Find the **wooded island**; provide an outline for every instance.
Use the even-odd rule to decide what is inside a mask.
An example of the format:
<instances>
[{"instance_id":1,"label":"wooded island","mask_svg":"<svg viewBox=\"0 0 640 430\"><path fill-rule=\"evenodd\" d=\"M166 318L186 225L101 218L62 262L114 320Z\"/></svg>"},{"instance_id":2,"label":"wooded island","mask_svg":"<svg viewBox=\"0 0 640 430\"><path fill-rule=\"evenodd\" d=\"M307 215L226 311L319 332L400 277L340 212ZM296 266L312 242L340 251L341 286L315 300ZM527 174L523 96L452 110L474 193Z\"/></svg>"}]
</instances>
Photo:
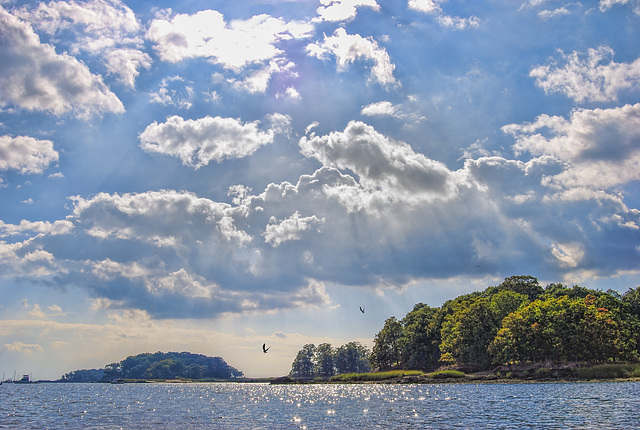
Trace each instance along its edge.
<instances>
[{"instance_id":1,"label":"wooded island","mask_svg":"<svg viewBox=\"0 0 640 430\"><path fill-rule=\"evenodd\" d=\"M77 370L63 375L61 381L68 382L107 382L115 380L164 380L171 379L210 380L221 379L225 380L244 377L242 372L229 365L220 357L211 357L199 354L194 354L187 352L157 352L155 353L144 353L128 357L121 361L109 364L102 369Z\"/></svg>"}]
</instances>

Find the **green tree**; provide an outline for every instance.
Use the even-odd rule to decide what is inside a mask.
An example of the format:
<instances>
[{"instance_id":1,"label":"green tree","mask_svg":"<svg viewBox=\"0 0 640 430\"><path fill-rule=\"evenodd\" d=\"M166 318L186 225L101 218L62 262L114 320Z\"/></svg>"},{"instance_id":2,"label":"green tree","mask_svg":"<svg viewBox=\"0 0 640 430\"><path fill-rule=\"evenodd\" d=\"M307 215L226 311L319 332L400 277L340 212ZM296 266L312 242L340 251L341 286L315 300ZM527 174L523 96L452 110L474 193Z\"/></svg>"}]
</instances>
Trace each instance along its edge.
<instances>
[{"instance_id":1,"label":"green tree","mask_svg":"<svg viewBox=\"0 0 640 430\"><path fill-rule=\"evenodd\" d=\"M507 290L527 296L530 301L536 300L538 298L544 293L544 289L539 284L537 278L527 275L519 275L505 278L505 280L497 287L499 291Z\"/></svg>"},{"instance_id":2,"label":"green tree","mask_svg":"<svg viewBox=\"0 0 640 430\"><path fill-rule=\"evenodd\" d=\"M402 321L403 329L403 334L398 342L401 352L401 361L404 369L427 370L434 370L438 367L438 363L440 359L440 334L442 319L442 313L440 309L436 308L432 308L422 303L419 303L414 306L413 310L408 313Z\"/></svg>"},{"instance_id":3,"label":"green tree","mask_svg":"<svg viewBox=\"0 0 640 430\"><path fill-rule=\"evenodd\" d=\"M319 376L327 377L335 375L334 355L334 351L332 347L329 343L322 343L316 347L315 352L315 356L314 375Z\"/></svg>"},{"instance_id":4,"label":"green tree","mask_svg":"<svg viewBox=\"0 0 640 430\"><path fill-rule=\"evenodd\" d=\"M440 347L442 354L452 358L459 365L477 367L485 367L491 362L487 348L497 332L496 317L490 306L491 302L485 298L478 298L469 302L465 302L456 308L454 312L446 317L442 325L441 334L442 341Z\"/></svg>"},{"instance_id":5,"label":"green tree","mask_svg":"<svg viewBox=\"0 0 640 430\"><path fill-rule=\"evenodd\" d=\"M371 369L369 362L370 351L363 345L356 341L353 341L339 347L335 352L334 361L337 374L348 373L360 373L369 372Z\"/></svg>"},{"instance_id":6,"label":"green tree","mask_svg":"<svg viewBox=\"0 0 640 430\"><path fill-rule=\"evenodd\" d=\"M384 370L401 367L400 358L400 345L399 341L403 334L402 324L394 317L390 317L386 321L381 331L375 335L373 350L371 356L371 364L377 369Z\"/></svg>"},{"instance_id":7,"label":"green tree","mask_svg":"<svg viewBox=\"0 0 640 430\"><path fill-rule=\"evenodd\" d=\"M529 303L528 296L509 290L504 290L492 296L490 300L490 306L491 310L494 314L495 318L498 323L498 327L496 327L496 332L501 325L502 320L511 313L517 311L520 307Z\"/></svg>"},{"instance_id":8,"label":"green tree","mask_svg":"<svg viewBox=\"0 0 640 430\"><path fill-rule=\"evenodd\" d=\"M313 344L306 344L298 353L292 364L292 368L290 372L290 376L301 377L312 377L314 371L315 345Z\"/></svg>"},{"instance_id":9,"label":"green tree","mask_svg":"<svg viewBox=\"0 0 640 430\"><path fill-rule=\"evenodd\" d=\"M634 316L640 320L640 286L634 289L629 289L623 294L621 299L623 303L627 304L629 308L629 312Z\"/></svg>"},{"instance_id":10,"label":"green tree","mask_svg":"<svg viewBox=\"0 0 640 430\"><path fill-rule=\"evenodd\" d=\"M583 298L571 299L567 296L557 297L549 296L544 300L537 300L509 315L503 320L502 327L488 349L496 363L586 361L600 362L619 359L625 354L620 346L625 344L620 322L613 312L597 305L598 299L590 294Z\"/></svg>"}]
</instances>

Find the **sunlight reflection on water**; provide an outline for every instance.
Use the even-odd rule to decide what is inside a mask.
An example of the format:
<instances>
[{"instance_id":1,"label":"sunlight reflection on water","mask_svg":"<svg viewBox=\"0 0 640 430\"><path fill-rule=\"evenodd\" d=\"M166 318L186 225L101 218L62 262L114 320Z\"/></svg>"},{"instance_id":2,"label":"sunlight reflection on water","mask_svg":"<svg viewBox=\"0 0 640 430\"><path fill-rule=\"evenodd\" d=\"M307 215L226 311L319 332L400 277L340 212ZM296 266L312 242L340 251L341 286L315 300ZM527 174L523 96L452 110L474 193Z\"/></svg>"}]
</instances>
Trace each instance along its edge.
<instances>
[{"instance_id":1,"label":"sunlight reflection on water","mask_svg":"<svg viewBox=\"0 0 640 430\"><path fill-rule=\"evenodd\" d=\"M640 428L640 383L528 384L494 384L391 385L377 384L355 385L285 385L218 383L190 384L48 384L6 385L0 386L0 428L41 429L55 428L76 429L200 429L205 428L228 429L278 429L409 428L442 429L476 428L493 429L527 428L532 429L547 428L622 429Z\"/></svg>"}]
</instances>

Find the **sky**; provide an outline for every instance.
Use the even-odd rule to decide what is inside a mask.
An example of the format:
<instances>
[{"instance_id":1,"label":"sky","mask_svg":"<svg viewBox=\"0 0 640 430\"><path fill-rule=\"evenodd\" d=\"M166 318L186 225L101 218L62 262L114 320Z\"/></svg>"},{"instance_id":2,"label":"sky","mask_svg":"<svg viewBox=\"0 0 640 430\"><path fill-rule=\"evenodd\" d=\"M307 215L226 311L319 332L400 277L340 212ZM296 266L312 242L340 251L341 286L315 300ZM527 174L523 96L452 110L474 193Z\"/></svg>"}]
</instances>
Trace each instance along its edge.
<instances>
[{"instance_id":1,"label":"sky","mask_svg":"<svg viewBox=\"0 0 640 430\"><path fill-rule=\"evenodd\" d=\"M640 284L640 1L487 0L320 0L166 1L74 0L49 2L0 0L0 371L7 375L31 373L34 379L56 379L75 369L99 368L137 353L176 350L221 357L250 377L284 376L303 344L362 342L368 348L388 317L402 318L419 301L434 306L465 293L482 290L514 275L535 275L543 286L553 282L623 292Z\"/></svg>"}]
</instances>

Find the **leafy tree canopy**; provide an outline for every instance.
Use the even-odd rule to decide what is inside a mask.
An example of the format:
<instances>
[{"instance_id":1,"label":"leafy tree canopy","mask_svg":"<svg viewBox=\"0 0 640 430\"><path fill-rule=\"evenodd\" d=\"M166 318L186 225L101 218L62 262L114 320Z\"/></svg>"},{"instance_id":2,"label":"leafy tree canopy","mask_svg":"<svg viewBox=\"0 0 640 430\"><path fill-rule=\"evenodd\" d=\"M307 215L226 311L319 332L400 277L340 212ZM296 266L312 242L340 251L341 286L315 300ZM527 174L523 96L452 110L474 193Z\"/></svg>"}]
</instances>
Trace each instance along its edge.
<instances>
[{"instance_id":1,"label":"leafy tree canopy","mask_svg":"<svg viewBox=\"0 0 640 430\"><path fill-rule=\"evenodd\" d=\"M198 379L229 379L242 377L244 373L227 364L221 357L213 357L185 352L157 352L155 353L144 353L128 357L121 361L109 364L102 370L104 374L102 380L111 380L119 378L130 379L173 379L177 378ZM76 372L67 375L72 375Z\"/></svg>"},{"instance_id":2,"label":"leafy tree canopy","mask_svg":"<svg viewBox=\"0 0 640 430\"><path fill-rule=\"evenodd\" d=\"M614 361L638 361L640 354L640 287L621 294L613 290L603 291L590 289L576 285L570 288L556 282L542 288L534 276L510 276L497 286L491 286L483 291L466 294L447 301L438 309L419 302L400 322L394 316L387 319L382 329L375 336L371 364L376 369L415 369L431 371L445 364L478 369L500 364L548 361L554 362L583 361L594 363Z\"/></svg>"}]
</instances>

